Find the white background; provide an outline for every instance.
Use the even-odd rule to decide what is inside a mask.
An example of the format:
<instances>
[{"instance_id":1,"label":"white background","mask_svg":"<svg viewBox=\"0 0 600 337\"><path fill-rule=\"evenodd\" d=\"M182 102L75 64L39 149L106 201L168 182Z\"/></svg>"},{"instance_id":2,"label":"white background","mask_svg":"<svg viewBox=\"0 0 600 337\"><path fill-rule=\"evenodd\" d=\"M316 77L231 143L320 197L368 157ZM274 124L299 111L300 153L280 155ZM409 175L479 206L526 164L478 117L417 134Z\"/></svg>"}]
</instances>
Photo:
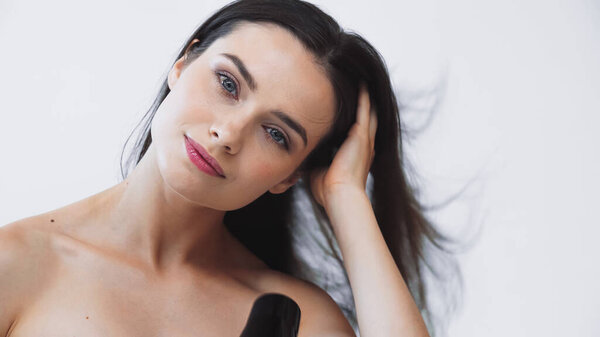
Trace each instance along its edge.
<instances>
[{"instance_id":1,"label":"white background","mask_svg":"<svg viewBox=\"0 0 600 337\"><path fill-rule=\"evenodd\" d=\"M576 0L564 1L372 1L316 1L343 26L362 34L384 55L397 89L417 90L445 82L442 98L429 127L407 145L408 154L420 174L426 202L439 203L475 176L475 180L457 202L432 215L442 228L460 235L473 225L483 225L473 248L459 255L465 278L463 305L450 325L449 336L600 336L600 259L598 201L600 164L598 126L600 119L600 2ZM96 193L118 183L120 150L129 132L150 105L178 49L195 27L226 1L124 1L106 0L101 2L0 0L0 225L54 209ZM403 118L417 121L426 119L414 109Z\"/></svg>"}]
</instances>

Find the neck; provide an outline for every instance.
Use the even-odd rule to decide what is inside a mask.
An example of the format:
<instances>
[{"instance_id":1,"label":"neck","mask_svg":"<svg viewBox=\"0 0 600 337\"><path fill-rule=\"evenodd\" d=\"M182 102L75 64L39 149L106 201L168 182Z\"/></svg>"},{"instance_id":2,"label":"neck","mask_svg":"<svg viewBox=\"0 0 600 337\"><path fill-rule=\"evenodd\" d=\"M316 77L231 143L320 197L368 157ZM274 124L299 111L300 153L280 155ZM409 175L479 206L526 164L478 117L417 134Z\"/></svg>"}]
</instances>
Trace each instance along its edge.
<instances>
[{"instance_id":1,"label":"neck","mask_svg":"<svg viewBox=\"0 0 600 337\"><path fill-rule=\"evenodd\" d=\"M223 224L224 211L208 208L193 202L171 188L160 175L154 153L154 147L150 146L147 152L126 180L101 193L103 220L106 239L136 260L140 260L154 271L159 272L163 270L180 267L186 264L207 267L223 266L227 247L234 239Z\"/></svg>"}]
</instances>

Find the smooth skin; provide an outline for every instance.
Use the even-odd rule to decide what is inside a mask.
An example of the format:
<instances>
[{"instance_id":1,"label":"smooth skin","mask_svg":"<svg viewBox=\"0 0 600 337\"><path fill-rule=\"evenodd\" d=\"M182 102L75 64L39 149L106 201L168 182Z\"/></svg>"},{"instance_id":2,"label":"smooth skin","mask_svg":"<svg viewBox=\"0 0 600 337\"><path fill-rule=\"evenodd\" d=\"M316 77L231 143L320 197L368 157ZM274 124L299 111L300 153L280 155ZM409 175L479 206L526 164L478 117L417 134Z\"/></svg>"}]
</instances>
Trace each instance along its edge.
<instances>
[{"instance_id":1,"label":"smooth skin","mask_svg":"<svg viewBox=\"0 0 600 337\"><path fill-rule=\"evenodd\" d=\"M222 220L225 211L242 207L265 192L282 193L294 184L299 177L295 169L330 128L333 115L333 88L323 72L293 34L275 25L245 23L223 38L218 40L186 69L179 59L169 73L168 81L171 91L157 112L152 126L153 142L145 156L126 180L100 193L53 211L23 219L0 228L0 335L13 336L239 336L255 299L265 292L277 292L292 297L302 309L299 337L332 336L354 336L353 331L338 307L325 291L311 283L271 270L225 230ZM363 336L395 336L420 329L412 301L381 237L368 200L364 198L364 181L373 157L365 112L359 108L356 112L360 118L326 174L316 174L312 182L335 227L352 285ZM185 154L184 133L198 141L223 167L226 178L212 177L198 170ZM287 126L268 112L275 109L284 111L307 129L307 144ZM219 54L223 52L238 55L258 84L253 92L235 66ZM237 85L237 95L226 96L223 89L233 90L232 82L217 73L226 71ZM283 137L291 143L291 151L285 151L278 143ZM352 213L341 212L341 206L353 203ZM360 164L351 171L343 166Z\"/></svg>"},{"instance_id":2,"label":"smooth skin","mask_svg":"<svg viewBox=\"0 0 600 337\"><path fill-rule=\"evenodd\" d=\"M367 88L362 84L360 91L357 112L357 121L352 127L329 168L311 174L311 187L317 202L325 208L339 245L352 290L356 308L360 334L364 337L399 336L429 336L425 323L387 246L377 223L370 201L366 192L366 182L375 154L374 146L377 127L377 115L375 110L371 108Z\"/></svg>"}]
</instances>

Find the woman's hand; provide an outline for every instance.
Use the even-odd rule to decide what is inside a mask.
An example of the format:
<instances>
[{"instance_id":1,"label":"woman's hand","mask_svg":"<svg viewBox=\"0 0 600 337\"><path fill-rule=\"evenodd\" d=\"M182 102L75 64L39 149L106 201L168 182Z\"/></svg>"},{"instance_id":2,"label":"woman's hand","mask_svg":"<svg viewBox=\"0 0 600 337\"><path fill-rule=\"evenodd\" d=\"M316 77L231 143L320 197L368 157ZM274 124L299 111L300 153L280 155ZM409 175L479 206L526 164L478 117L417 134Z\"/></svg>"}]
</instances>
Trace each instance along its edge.
<instances>
[{"instance_id":1,"label":"woman's hand","mask_svg":"<svg viewBox=\"0 0 600 337\"><path fill-rule=\"evenodd\" d=\"M399 335L429 337L426 325L382 234L371 204L365 190L367 177L375 154L374 143L377 126L376 112L371 108L367 89L364 85L360 88L357 109L357 120L350 130L347 137L336 154L329 168L310 174L310 185L315 198L326 210L337 242L339 246L354 298L360 335L366 337L395 336Z\"/></svg>"},{"instance_id":2,"label":"woman's hand","mask_svg":"<svg viewBox=\"0 0 600 337\"><path fill-rule=\"evenodd\" d=\"M321 170L311 173L310 178L311 189L316 200L321 206L326 206L328 196L332 193L346 189L347 187L354 188L365 191L367 178L375 153L374 149L375 137L377 126L377 115L375 110L371 108L367 86L363 83L360 88L358 98L356 122L349 131L347 137L337 152L329 168Z\"/></svg>"}]
</instances>

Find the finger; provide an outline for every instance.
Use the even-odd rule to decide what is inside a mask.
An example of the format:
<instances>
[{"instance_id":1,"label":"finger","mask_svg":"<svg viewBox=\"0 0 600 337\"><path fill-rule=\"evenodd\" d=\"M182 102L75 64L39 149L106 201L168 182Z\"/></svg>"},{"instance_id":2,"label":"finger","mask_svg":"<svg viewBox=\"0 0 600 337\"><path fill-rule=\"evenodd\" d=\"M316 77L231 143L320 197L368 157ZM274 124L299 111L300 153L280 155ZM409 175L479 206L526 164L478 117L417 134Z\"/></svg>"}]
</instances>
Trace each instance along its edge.
<instances>
[{"instance_id":1,"label":"finger","mask_svg":"<svg viewBox=\"0 0 600 337\"><path fill-rule=\"evenodd\" d=\"M369 117L370 105L368 90L366 85L363 81L360 86L358 98L357 111L357 122L360 126L366 128L362 130L368 130Z\"/></svg>"},{"instance_id":2,"label":"finger","mask_svg":"<svg viewBox=\"0 0 600 337\"><path fill-rule=\"evenodd\" d=\"M371 109L370 113L369 132L369 138L371 142L372 146L374 146L376 133L377 129L378 120L377 117L377 112L375 109Z\"/></svg>"}]
</instances>

